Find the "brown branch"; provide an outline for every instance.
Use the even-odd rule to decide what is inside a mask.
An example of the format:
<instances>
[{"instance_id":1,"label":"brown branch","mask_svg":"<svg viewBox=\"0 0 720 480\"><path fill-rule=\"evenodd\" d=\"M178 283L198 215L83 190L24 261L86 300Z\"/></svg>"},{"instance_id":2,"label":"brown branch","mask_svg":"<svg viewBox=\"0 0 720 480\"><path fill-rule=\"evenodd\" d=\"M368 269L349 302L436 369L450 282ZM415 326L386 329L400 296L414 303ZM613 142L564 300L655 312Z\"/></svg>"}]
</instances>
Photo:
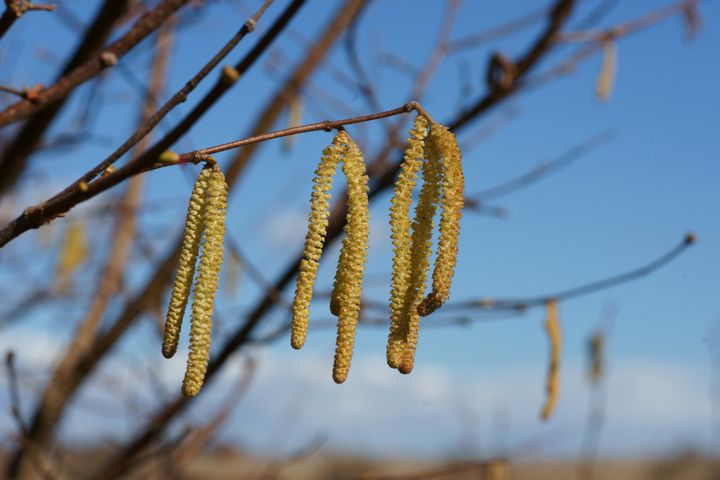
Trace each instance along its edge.
<instances>
[{"instance_id":1,"label":"brown branch","mask_svg":"<svg viewBox=\"0 0 720 480\"><path fill-rule=\"evenodd\" d=\"M548 11L547 6L533 11L532 11L518 18L490 29L461 38L453 41L448 44L448 50L454 53L460 51L481 45L493 40L516 33L532 26L547 15Z\"/></svg>"},{"instance_id":2,"label":"brown branch","mask_svg":"<svg viewBox=\"0 0 720 480\"><path fill-rule=\"evenodd\" d=\"M122 57L155 30L177 10L190 0L164 0L138 20L128 32L99 53L61 78L58 82L38 93L38 100L34 102L24 101L15 103L0 113L0 127L29 117L49 105L65 97L78 86L101 72L117 63Z\"/></svg>"},{"instance_id":3,"label":"brown branch","mask_svg":"<svg viewBox=\"0 0 720 480\"><path fill-rule=\"evenodd\" d=\"M591 294L629 282L650 275L674 260L696 242L696 235L688 233L681 242L659 257L640 267L630 271L593 282L546 294L520 299L505 299L483 298L475 300L447 303L443 309L447 311L462 309L521 310L537 306L544 306L550 298L560 302Z\"/></svg>"},{"instance_id":4,"label":"brown branch","mask_svg":"<svg viewBox=\"0 0 720 480\"><path fill-rule=\"evenodd\" d=\"M64 387L68 377L80 358L88 351L96 337L99 324L113 296L120 290L124 270L129 259L136 232L135 213L139 205L142 191L142 177L135 177L128 184L127 190L118 205L120 213L117 217L112 237L113 242L109 249L109 255L100 280L86 313L64 353L58 362L45 388L36 408L31 426L28 432L28 439L33 448L41 450L47 447L52 440L55 427L59 421L67 398ZM156 100L161 94L168 67L172 43L171 38L172 22L168 22L160 31L157 40L157 49L151 74L150 85L144 107L139 118L141 122L148 118L155 109ZM30 463L27 448L17 450L8 466L8 474L10 478L25 478L29 476ZM138 146L138 151L145 149L151 138L147 137Z\"/></svg>"},{"instance_id":5,"label":"brown branch","mask_svg":"<svg viewBox=\"0 0 720 480\"><path fill-rule=\"evenodd\" d=\"M155 162L160 154L174 143L192 127L222 96L233 84L220 78L215 85L196 106L176 127L152 147L129 163L135 168ZM289 22L306 0L294 0L247 55L235 66L235 70L242 76L257 60ZM73 195L78 196L81 182L86 182L96 174L99 168L95 168L70 185L61 192L42 204L27 209L16 221L14 228L30 219L21 220L30 211L37 213L47 208L59 208L58 212L63 209L62 204L70 204L67 197ZM38 219L41 223L31 226L32 222L27 224L27 228L37 228L48 220ZM99 165L107 165L112 155L105 160ZM0 248L5 244L0 241ZM52 214L44 216L49 219ZM3 162L0 158L0 167ZM23 232L18 230L18 235ZM123 179L117 178L118 182Z\"/></svg>"},{"instance_id":6,"label":"brown branch","mask_svg":"<svg viewBox=\"0 0 720 480\"><path fill-rule=\"evenodd\" d=\"M149 420L144 430L136 437L101 470L109 478L115 478L126 471L133 458L161 434L168 423L188 406L188 398L179 395L174 401L161 410ZM205 382L210 383L232 354L252 339L251 335L256 327L275 304L273 293L267 292L247 317L243 325L232 334L209 364ZM534 46L530 51L533 59L527 69L535 63L550 47L548 38L553 36L565 22L574 4L573 0L562 0L557 3L551 23L552 27L547 29L545 35L541 36L537 43L544 45L539 54L535 53L538 48ZM338 237L342 231L346 209L346 200L342 198L335 205L331 213L326 238L328 243ZM390 165L379 171L377 184L369 194L374 198L392 184L398 165ZM277 96L257 126L258 133L268 130L283 108L282 100ZM296 275L300 258L296 258L287 265L273 285L273 290L283 290ZM254 149L242 149L228 170L229 184L233 185L236 177L244 168ZM464 113L452 123L458 128L465 125L489 107L476 108L474 114ZM177 251L173 251L161 268L172 269L174 262L168 266L167 261L177 259ZM355 5L355 12L349 12L349 21L364 3L357 0L348 2ZM150 280L154 286L163 280L164 271L159 271L157 276ZM484 103L491 106L508 96L502 95ZM296 93L298 86L295 82L285 86L291 88ZM340 32L348 23L338 26ZM301 77L306 80L309 72ZM138 309L131 304L130 309Z\"/></svg>"},{"instance_id":7,"label":"brown branch","mask_svg":"<svg viewBox=\"0 0 720 480\"><path fill-rule=\"evenodd\" d=\"M615 132L611 130L605 130L582 142L578 143L556 158L547 162L540 163L532 169L522 175L470 195L466 199L466 207L471 208L476 208L484 202L491 199L495 199L509 194L526 187L549 175L554 173L566 167L596 147L608 141L613 137Z\"/></svg>"},{"instance_id":8,"label":"brown branch","mask_svg":"<svg viewBox=\"0 0 720 480\"><path fill-rule=\"evenodd\" d=\"M7 351L5 359L5 366L8 378L8 387L10 402L11 415L16 423L18 430L18 443L33 456L32 473L38 475L45 480L54 480L56 477L52 474L55 470L48 460L38 450L30 438L27 426L23 418L20 406L21 402L19 391L17 372L15 365L15 356L13 351Z\"/></svg>"},{"instance_id":9,"label":"brown branch","mask_svg":"<svg viewBox=\"0 0 720 480\"><path fill-rule=\"evenodd\" d=\"M557 40L559 42L567 42L572 43L581 42L600 43L612 38L624 36L637 31L646 29L651 26L671 16L684 13L688 7L694 8L699 4L701 0L684 0L679 2L673 3L650 13L644 16L607 29L590 31L575 31L563 33Z\"/></svg>"},{"instance_id":10,"label":"brown branch","mask_svg":"<svg viewBox=\"0 0 720 480\"><path fill-rule=\"evenodd\" d=\"M75 206L103 192L125 180L138 174L157 169L185 163L198 163L204 161L211 155L284 137L316 131L328 131L348 125L376 120L415 111L432 121L430 116L418 102L408 102L402 106L389 110L368 115L337 120L317 122L267 133L259 133L243 139L182 154L171 162L162 162L155 158L151 164L143 164L144 155L113 172L98 178L93 183L84 183L64 196L60 194L40 204L28 208L18 217L0 230L0 248L26 231L39 227L66 213Z\"/></svg>"},{"instance_id":11,"label":"brown branch","mask_svg":"<svg viewBox=\"0 0 720 480\"><path fill-rule=\"evenodd\" d=\"M45 4L33 4L26 0L5 0L6 9L0 18L0 38L2 38L18 18L28 11L53 11L57 8L55 5Z\"/></svg>"},{"instance_id":12,"label":"brown branch","mask_svg":"<svg viewBox=\"0 0 720 480\"><path fill-rule=\"evenodd\" d=\"M68 97L66 96L46 105L24 124L3 149L0 155L0 170L3 174L0 178L0 196L13 186L26 167L28 159L42 141L43 135L62 109ZM68 75L91 58L105 44L118 20L127 10L129 0L105 0L91 24L85 32L77 48L66 63L58 76L58 81ZM35 90L32 102L24 95L25 103L31 104L39 100L39 92Z\"/></svg>"},{"instance_id":13,"label":"brown branch","mask_svg":"<svg viewBox=\"0 0 720 480\"><path fill-rule=\"evenodd\" d=\"M164 293L177 263L182 239L178 238L167 255L156 268L154 273L133 297L129 299L113 324L94 343L91 350L79 360L76 366L64 385L68 401L83 383L105 355L122 336L138 317ZM336 17L332 20L325 32L316 43L285 84L280 86L273 99L255 123L258 133L268 130L283 111L284 103L282 92L298 89L309 77L320 63L337 38L355 16L367 3L363 0L348 0L338 8ZM130 461L161 433L165 425L179 412L183 410L187 403L187 398L179 397L170 404L156 417L152 419L153 425L138 438L133 441L101 470L101 477L107 479L116 478L129 468ZM252 153L252 147L242 150L230 166L226 176L231 188L249 160ZM225 352L221 365L233 351L232 349ZM211 377L217 370L212 367L207 376ZM271 299L263 310L274 304Z\"/></svg>"},{"instance_id":14,"label":"brown branch","mask_svg":"<svg viewBox=\"0 0 720 480\"><path fill-rule=\"evenodd\" d=\"M53 198L60 198L77 190L82 182L88 182L105 170L146 136L173 109L178 105L186 101L188 96L200 83L235 47L247 34L253 31L257 22L261 16L274 0L265 0L260 9L248 20L244 24L220 50L178 91L159 109L145 120L128 139L109 156L71 185Z\"/></svg>"}]
</instances>

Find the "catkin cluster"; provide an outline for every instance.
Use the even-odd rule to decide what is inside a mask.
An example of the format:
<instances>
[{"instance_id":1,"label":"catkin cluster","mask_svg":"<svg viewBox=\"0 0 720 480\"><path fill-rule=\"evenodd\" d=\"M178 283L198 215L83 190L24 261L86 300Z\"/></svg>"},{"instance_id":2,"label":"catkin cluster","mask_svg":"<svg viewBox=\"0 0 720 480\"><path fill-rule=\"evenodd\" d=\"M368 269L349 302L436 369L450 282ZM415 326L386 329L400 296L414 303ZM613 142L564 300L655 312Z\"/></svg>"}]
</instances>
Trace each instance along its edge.
<instances>
[{"instance_id":1,"label":"catkin cluster","mask_svg":"<svg viewBox=\"0 0 720 480\"><path fill-rule=\"evenodd\" d=\"M340 131L324 151L315 173L306 241L297 279L294 299L291 332L291 345L297 349L301 348L306 340L313 289L324 245L328 223L330 191L333 177L340 162L348 185L348 209L344 238L337 267L330 305L331 314L338 316L336 349L333 370L333 380L339 384L345 381L350 368L357 324L361 309L362 282L365 266L369 231L368 180L361 151L345 131Z\"/></svg>"},{"instance_id":2,"label":"catkin cluster","mask_svg":"<svg viewBox=\"0 0 720 480\"><path fill-rule=\"evenodd\" d=\"M545 327L550 343L550 358L546 386L547 397L541 412L541 418L545 420L549 419L554 409L558 399L560 382L560 363L562 336L561 327L559 322L558 305L556 299L549 299L546 305L547 309Z\"/></svg>"},{"instance_id":3,"label":"catkin cluster","mask_svg":"<svg viewBox=\"0 0 720 480\"><path fill-rule=\"evenodd\" d=\"M204 168L198 177L189 201L185 224L185 229L176 277L171 296L165 323L162 353L167 358L171 358L176 352L182 323L194 277L195 281L191 311L190 349L182 391L187 396L195 396L201 389L207 368L209 358L213 308L223 256L225 228L225 218L227 206L227 185L221 169L214 163Z\"/></svg>"},{"instance_id":4,"label":"catkin cluster","mask_svg":"<svg viewBox=\"0 0 720 480\"><path fill-rule=\"evenodd\" d=\"M438 310L449 297L451 283L457 261L459 224L463 202L464 183L460 151L455 136L444 126L437 124L430 125L426 117L418 115L411 130L390 208L391 235L394 252L390 301L390 330L387 349L388 364L403 373L412 372L419 331L419 318ZM332 378L338 383L345 382L350 366L356 329L361 309L361 293L368 238L368 181L360 149L343 130L324 151L315 173L308 230L296 284L291 331L291 345L298 350L305 344L314 285L324 245L328 223L330 191L333 177L341 161L348 184L348 209L345 233L330 301L330 312L338 317L338 334ZM426 287L432 251L432 241L437 209L441 210L436 261L433 269L431 290L426 296ZM410 215L413 191L421 174L423 183L412 221Z\"/></svg>"},{"instance_id":5,"label":"catkin cluster","mask_svg":"<svg viewBox=\"0 0 720 480\"><path fill-rule=\"evenodd\" d=\"M412 372L419 333L419 319L438 309L449 297L451 283L457 259L459 224L463 202L464 182L460 151L455 136L444 126L436 124L429 127L425 118L417 116L410 134L399 177L395 186L390 213L390 220L394 253L390 301L391 321L387 350L387 364L405 374ZM437 254L432 276L432 287L429 294L425 295L427 277L432 249L432 237L438 205L441 209ZM410 223L410 209L413 191L421 170L423 183L415 210L414 220Z\"/></svg>"}]
</instances>

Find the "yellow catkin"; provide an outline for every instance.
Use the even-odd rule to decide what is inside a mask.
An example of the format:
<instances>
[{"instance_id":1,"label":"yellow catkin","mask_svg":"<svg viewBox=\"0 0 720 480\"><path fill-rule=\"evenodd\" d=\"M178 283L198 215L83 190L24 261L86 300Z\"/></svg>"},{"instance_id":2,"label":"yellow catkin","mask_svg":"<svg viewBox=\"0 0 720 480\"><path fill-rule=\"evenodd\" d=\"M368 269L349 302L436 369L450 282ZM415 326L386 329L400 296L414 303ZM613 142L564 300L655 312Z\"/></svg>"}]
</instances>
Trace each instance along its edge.
<instances>
[{"instance_id":1,"label":"yellow catkin","mask_svg":"<svg viewBox=\"0 0 720 480\"><path fill-rule=\"evenodd\" d=\"M191 317L190 348L182 390L185 396L195 396L201 390L207 368L209 358L214 300L217 291L219 275L223 259L225 228L225 218L227 207L227 186L224 175L218 166L214 164L208 181L206 203L203 216L204 236L202 243L202 251L194 290Z\"/></svg>"},{"instance_id":2,"label":"yellow catkin","mask_svg":"<svg viewBox=\"0 0 720 480\"><path fill-rule=\"evenodd\" d=\"M390 209L390 217L391 235L393 246L393 255L392 280L390 298L390 311L391 321L387 349L387 363L391 368L400 368L407 332L407 319L403 314L405 294L410 280L412 239L411 234L410 209L412 201L412 193L417 181L417 177L422 165L424 155L425 139L427 135L428 123L424 117L418 115L414 121L413 127L409 133L408 143L399 175L395 187Z\"/></svg>"},{"instance_id":3,"label":"yellow catkin","mask_svg":"<svg viewBox=\"0 0 720 480\"><path fill-rule=\"evenodd\" d=\"M195 183L189 202L185 223L185 228L175 281L171 295L165 322L162 352L166 358L171 358L175 353L177 349L181 326L191 289L203 226L202 220L211 168L207 167L202 170Z\"/></svg>"},{"instance_id":4,"label":"yellow catkin","mask_svg":"<svg viewBox=\"0 0 720 480\"><path fill-rule=\"evenodd\" d=\"M313 192L311 198L311 211L309 216L308 227L303 255L299 267L293 304L293 315L291 329L291 344L293 348L298 349L304 345L307 334L310 304L312 299L314 284L325 240L329 214L329 192L332 186L332 180L341 157L347 147L346 134L341 131L335 137L330 145L324 149L320 162L315 172Z\"/></svg>"},{"instance_id":5,"label":"yellow catkin","mask_svg":"<svg viewBox=\"0 0 720 480\"><path fill-rule=\"evenodd\" d=\"M617 63L617 47L615 41L609 39L603 42L603 53L601 70L598 76L596 90L596 95L598 100L603 101L607 100L611 94L612 88L616 73Z\"/></svg>"},{"instance_id":6,"label":"yellow catkin","mask_svg":"<svg viewBox=\"0 0 720 480\"><path fill-rule=\"evenodd\" d=\"M444 167L444 175L442 181L442 198L441 202L442 210L439 225L439 236L436 261L433 271L431 293L426 296L418 307L419 316L427 316L442 306L449 297L451 284L457 261L460 220L464 203L464 182L461 153L455 136L444 126L437 124L432 127L428 143L433 146L429 150L442 157L442 163Z\"/></svg>"},{"instance_id":7,"label":"yellow catkin","mask_svg":"<svg viewBox=\"0 0 720 480\"><path fill-rule=\"evenodd\" d=\"M368 180L362 155L359 147L346 135L348 145L342 168L348 182L348 210L345 231L346 235L343 241L332 296L331 308L338 317L336 349L333 367L333 378L336 383L342 383L346 380L351 364L357 325L361 309L362 284L366 261L369 229Z\"/></svg>"},{"instance_id":8,"label":"yellow catkin","mask_svg":"<svg viewBox=\"0 0 720 480\"><path fill-rule=\"evenodd\" d=\"M86 234L84 225L77 223L71 223L67 228L58 263L57 270L57 289L58 293L64 293L69 289L71 278L76 269L84 263L87 257L88 253Z\"/></svg>"},{"instance_id":9,"label":"yellow catkin","mask_svg":"<svg viewBox=\"0 0 720 480\"><path fill-rule=\"evenodd\" d=\"M546 306L547 309L545 327L550 343L550 358L547 377L546 390L547 395L546 400L541 412L541 418L545 420L549 419L554 409L558 399L560 378L560 363L562 336L561 327L559 322L558 307L556 299L549 299Z\"/></svg>"},{"instance_id":10,"label":"yellow catkin","mask_svg":"<svg viewBox=\"0 0 720 480\"><path fill-rule=\"evenodd\" d=\"M436 143L429 140L426 144L427 160L423 166L423 184L416 207L412 228L412 238L410 263L411 267L408 285L404 297L403 308L401 313L406 325L405 340L401 362L398 368L400 373L407 374L413 370L415 353L419 336L419 319L418 308L425 294L426 282L432 250L432 234L434 226L434 219L440 198L444 170L442 152L436 148Z\"/></svg>"}]
</instances>

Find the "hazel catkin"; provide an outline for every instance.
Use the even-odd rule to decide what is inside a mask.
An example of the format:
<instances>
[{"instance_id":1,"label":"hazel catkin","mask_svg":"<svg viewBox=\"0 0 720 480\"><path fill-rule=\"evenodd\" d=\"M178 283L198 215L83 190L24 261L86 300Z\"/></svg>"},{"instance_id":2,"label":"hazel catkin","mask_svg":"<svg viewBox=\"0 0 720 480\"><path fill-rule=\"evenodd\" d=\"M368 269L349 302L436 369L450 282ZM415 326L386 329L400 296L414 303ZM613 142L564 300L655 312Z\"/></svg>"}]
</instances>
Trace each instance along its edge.
<instances>
[{"instance_id":1,"label":"hazel catkin","mask_svg":"<svg viewBox=\"0 0 720 480\"><path fill-rule=\"evenodd\" d=\"M401 363L398 368L400 373L407 374L412 372L419 335L419 319L418 308L425 294L426 282L432 250L432 236L437 208L440 198L443 175L443 157L431 140L426 143L427 160L423 165L423 182L415 212L415 218L412 225L411 251L410 262L411 268L403 305L402 313L407 327Z\"/></svg>"},{"instance_id":2,"label":"hazel catkin","mask_svg":"<svg viewBox=\"0 0 720 480\"><path fill-rule=\"evenodd\" d=\"M442 306L449 297L452 280L457 261L460 221L464 204L464 182L461 153L455 137L446 127L437 124L432 127L429 140L432 146L430 150L441 156L444 169L442 188L441 215L439 225L439 235L437 253L432 278L432 290L423 300L418 307L419 316L427 316Z\"/></svg>"},{"instance_id":3,"label":"hazel catkin","mask_svg":"<svg viewBox=\"0 0 720 480\"><path fill-rule=\"evenodd\" d=\"M349 371L353 353L357 325L361 310L362 284L366 260L369 231L368 178L365 172L365 166L360 148L346 135L348 144L342 167L348 186L348 212L344 238L339 258L331 300L331 310L338 318L336 349L333 367L333 378L336 383L343 383L346 379Z\"/></svg>"},{"instance_id":4,"label":"hazel catkin","mask_svg":"<svg viewBox=\"0 0 720 480\"><path fill-rule=\"evenodd\" d=\"M208 183L211 173L211 167L204 167L196 181L190 198L186 216L184 233L176 276L171 295L165 322L162 350L163 356L169 358L173 357L177 349L181 327L191 289L203 227L203 221Z\"/></svg>"},{"instance_id":5,"label":"hazel catkin","mask_svg":"<svg viewBox=\"0 0 720 480\"><path fill-rule=\"evenodd\" d=\"M223 173L217 165L213 165L207 184L207 195L203 218L204 234L201 257L199 262L197 279L195 284L191 316L190 349L185 376L182 388L183 394L187 396L196 396L203 384L209 358L214 300L217 291L219 274L223 259L225 228L225 217L227 206L227 185Z\"/></svg>"},{"instance_id":6,"label":"hazel catkin","mask_svg":"<svg viewBox=\"0 0 720 480\"><path fill-rule=\"evenodd\" d=\"M347 143L345 131L339 131L330 145L324 149L320 162L315 172L314 183L311 199L311 211L309 217L304 249L299 268L293 304L293 313L291 328L291 344L293 348L299 349L304 345L307 334L310 304L312 299L314 283L316 278L320 259L323 250L328 223L330 190L332 186L332 180L341 157L346 148Z\"/></svg>"},{"instance_id":7,"label":"hazel catkin","mask_svg":"<svg viewBox=\"0 0 720 480\"><path fill-rule=\"evenodd\" d=\"M399 175L394 187L390 210L390 217L391 235L393 247L393 261L390 300L390 329L388 337L387 354L387 364L393 368L399 368L402 361L402 355L408 330L407 318L403 315L406 292L410 281L412 240L411 233L410 208L412 201L412 193L417 181L418 174L421 169L424 156L425 140L428 129L428 122L423 116L417 115L414 121L413 127L410 131L408 141Z\"/></svg>"},{"instance_id":8,"label":"hazel catkin","mask_svg":"<svg viewBox=\"0 0 720 480\"><path fill-rule=\"evenodd\" d=\"M558 305L556 299L548 299L546 306L547 311L546 316L545 327L550 343L550 356L546 386L546 400L541 412L541 419L548 420L553 412L559 396L560 378L560 363L562 336L561 327L559 322Z\"/></svg>"}]
</instances>

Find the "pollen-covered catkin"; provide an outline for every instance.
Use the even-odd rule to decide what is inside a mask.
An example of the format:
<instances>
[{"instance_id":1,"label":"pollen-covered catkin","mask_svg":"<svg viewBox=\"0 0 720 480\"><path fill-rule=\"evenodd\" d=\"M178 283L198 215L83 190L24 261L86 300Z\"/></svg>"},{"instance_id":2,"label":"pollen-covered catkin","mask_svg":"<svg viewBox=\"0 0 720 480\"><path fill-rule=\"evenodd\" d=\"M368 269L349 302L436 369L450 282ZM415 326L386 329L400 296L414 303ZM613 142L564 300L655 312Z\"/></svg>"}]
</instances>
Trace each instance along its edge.
<instances>
[{"instance_id":1,"label":"pollen-covered catkin","mask_svg":"<svg viewBox=\"0 0 720 480\"><path fill-rule=\"evenodd\" d=\"M541 418L545 420L549 419L554 409L558 399L560 383L560 362L562 335L559 320L557 300L553 299L549 299L546 306L547 309L545 327L550 343L550 359L546 387L547 397L541 413Z\"/></svg>"},{"instance_id":2,"label":"pollen-covered catkin","mask_svg":"<svg viewBox=\"0 0 720 480\"><path fill-rule=\"evenodd\" d=\"M203 226L202 221L208 183L210 176L210 167L205 167L201 172L196 181L189 202L185 223L185 227L180 256L175 280L171 295L165 322L162 355L169 359L176 353L182 322L190 293L193 279Z\"/></svg>"},{"instance_id":3,"label":"pollen-covered catkin","mask_svg":"<svg viewBox=\"0 0 720 480\"><path fill-rule=\"evenodd\" d=\"M357 325L361 309L362 284L366 260L369 230L368 181L362 154L358 146L347 136L348 147L343 162L342 168L348 182L348 205L347 222L345 228L346 237L343 241L338 264L332 296L338 321L336 347L333 369L333 378L336 383L342 383L346 380L351 364Z\"/></svg>"},{"instance_id":4,"label":"pollen-covered catkin","mask_svg":"<svg viewBox=\"0 0 720 480\"><path fill-rule=\"evenodd\" d=\"M429 141L432 145L432 150L442 157L444 172L442 183L441 215L439 225L439 236L436 259L432 277L432 290L423 300L418 307L419 316L427 316L442 306L449 297L451 284L457 261L460 220L464 203L464 182L461 153L455 136L446 127L437 124L432 126Z\"/></svg>"},{"instance_id":5,"label":"pollen-covered catkin","mask_svg":"<svg viewBox=\"0 0 720 480\"><path fill-rule=\"evenodd\" d=\"M213 165L207 186L207 195L203 218L204 236L202 243L202 250L194 292L191 316L190 349L185 376L182 388L183 394L187 396L196 396L203 384L209 358L214 299L217 291L219 274L223 259L225 228L225 218L227 207L227 185L223 173L217 165Z\"/></svg>"},{"instance_id":6,"label":"pollen-covered catkin","mask_svg":"<svg viewBox=\"0 0 720 480\"><path fill-rule=\"evenodd\" d=\"M413 370L415 353L419 336L419 319L418 308L425 294L427 276L432 250L432 235L435 215L440 198L444 170L442 152L437 149L438 145L431 140L426 143L427 160L423 166L423 182L415 212L415 216L412 226L412 235L410 264L411 268L403 305L402 316L406 319L407 325L406 339L402 355L402 359L398 370L405 375Z\"/></svg>"},{"instance_id":7,"label":"pollen-covered catkin","mask_svg":"<svg viewBox=\"0 0 720 480\"><path fill-rule=\"evenodd\" d=\"M346 133L342 131L336 135L331 144L325 148L319 164L315 172L313 192L311 198L311 211L309 216L308 227L303 255L300 263L293 305L293 315L291 329L291 344L293 348L298 349L304 345L307 333L310 305L312 298L314 285L324 244L328 222L330 190L332 186L332 180L341 157L347 147Z\"/></svg>"},{"instance_id":8,"label":"pollen-covered catkin","mask_svg":"<svg viewBox=\"0 0 720 480\"><path fill-rule=\"evenodd\" d=\"M403 315L405 295L410 280L411 262L411 232L410 209L412 201L412 193L417 181L424 157L425 140L428 130L428 121L422 116L418 115L414 121L413 127L409 133L408 143L399 175L395 187L390 209L390 221L393 252L392 280L390 298L390 311L391 321L387 349L387 364L393 368L399 368L402 362L402 353L404 349L407 333L407 317Z\"/></svg>"}]
</instances>

